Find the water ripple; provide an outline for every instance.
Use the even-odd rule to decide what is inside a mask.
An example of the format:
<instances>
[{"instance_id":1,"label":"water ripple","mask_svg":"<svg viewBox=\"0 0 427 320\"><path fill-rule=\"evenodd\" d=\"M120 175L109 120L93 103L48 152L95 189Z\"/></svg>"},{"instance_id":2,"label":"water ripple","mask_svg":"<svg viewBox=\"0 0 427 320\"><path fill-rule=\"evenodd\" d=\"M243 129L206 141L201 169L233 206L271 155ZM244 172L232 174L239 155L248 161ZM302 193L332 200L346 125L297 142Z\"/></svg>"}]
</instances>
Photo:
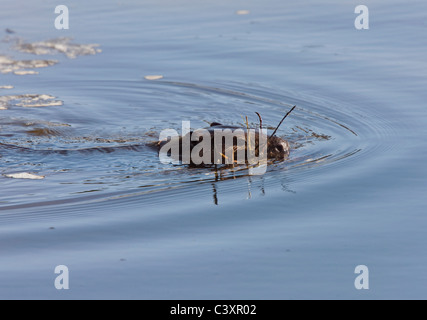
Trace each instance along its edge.
<instances>
[{"instance_id":1,"label":"water ripple","mask_svg":"<svg viewBox=\"0 0 427 320\"><path fill-rule=\"evenodd\" d=\"M204 194L206 201L221 204L221 193L233 194L237 197L251 198L254 193L263 196L271 190L281 189L293 193L291 181L322 180L332 167L336 170L348 169L379 154L394 149L393 144L388 142L396 133L396 129L379 115L375 115L369 110L340 101L265 87L255 84L232 83L198 84L173 81L142 81L87 81L76 83L63 83L67 87L81 93L79 98L69 99L58 97L64 100L64 106L60 109L52 108L42 114L28 113L24 116L15 110L9 110L1 120L0 174L27 172L44 175L46 179L42 181L17 181L0 177L1 184L6 188L0 197L0 210L81 203L97 203L101 201L125 199L127 204L150 201L154 203L181 201ZM248 116L254 126L259 121L254 112L259 112L270 129L274 128L287 110L294 105L298 108L279 130L278 135L291 141L292 151L289 160L270 165L267 174L262 177L249 177L246 170L230 170L194 169L183 166L164 165L159 162L156 152L145 146L148 142L156 140L160 130L167 128L180 129L182 120L191 121L193 128L203 127L214 121L232 125L242 124L242 116ZM67 110L70 121L60 118L62 108ZM47 119L62 119L53 123ZM91 105L90 101L98 101L97 105ZM224 181L239 181L233 184Z\"/></svg>"}]
</instances>

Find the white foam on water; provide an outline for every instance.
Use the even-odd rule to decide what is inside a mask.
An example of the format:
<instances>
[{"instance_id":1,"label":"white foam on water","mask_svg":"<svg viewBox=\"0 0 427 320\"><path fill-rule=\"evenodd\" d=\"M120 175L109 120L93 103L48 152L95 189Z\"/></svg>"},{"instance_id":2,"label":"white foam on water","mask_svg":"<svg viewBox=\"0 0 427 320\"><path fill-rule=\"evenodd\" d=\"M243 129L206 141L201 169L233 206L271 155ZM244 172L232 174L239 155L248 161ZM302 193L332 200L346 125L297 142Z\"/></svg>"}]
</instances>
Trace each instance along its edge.
<instances>
[{"instance_id":1,"label":"white foam on water","mask_svg":"<svg viewBox=\"0 0 427 320\"><path fill-rule=\"evenodd\" d=\"M23 172L22 173L8 174L4 174L5 177L15 179L24 179L37 180L41 180L45 178L45 176L42 176L29 173Z\"/></svg>"},{"instance_id":2,"label":"white foam on water","mask_svg":"<svg viewBox=\"0 0 427 320\"><path fill-rule=\"evenodd\" d=\"M71 42L73 38L62 37L44 41L28 43L23 40L19 39L17 44L13 47L17 50L23 52L37 55L56 54L61 53L65 54L68 58L73 59L79 56L88 55L94 55L102 52L102 50L98 48L100 44L76 44Z\"/></svg>"},{"instance_id":3,"label":"white foam on water","mask_svg":"<svg viewBox=\"0 0 427 320\"><path fill-rule=\"evenodd\" d=\"M40 94L23 94L21 95L16 95L0 96L0 110L5 110L9 106L14 106L30 108L39 107L62 106L64 101L58 100L54 100L57 99L53 96L44 94L38 95Z\"/></svg>"}]
</instances>

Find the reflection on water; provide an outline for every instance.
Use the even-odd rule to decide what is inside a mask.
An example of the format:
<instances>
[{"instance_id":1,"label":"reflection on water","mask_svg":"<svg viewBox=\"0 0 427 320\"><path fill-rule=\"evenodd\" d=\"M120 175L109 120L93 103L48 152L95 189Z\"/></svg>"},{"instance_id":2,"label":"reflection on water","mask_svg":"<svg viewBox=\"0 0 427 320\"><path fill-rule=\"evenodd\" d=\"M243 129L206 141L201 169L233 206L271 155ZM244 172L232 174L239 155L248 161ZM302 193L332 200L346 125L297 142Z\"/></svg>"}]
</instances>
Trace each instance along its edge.
<instances>
[{"instance_id":1,"label":"reflection on water","mask_svg":"<svg viewBox=\"0 0 427 320\"><path fill-rule=\"evenodd\" d=\"M256 176L256 177L249 175L242 176L228 175L229 174L223 175L220 170L214 168L215 180L211 183L212 187L213 201L214 205L219 205L220 201L221 181L232 180L239 178L244 178L245 183L241 183L242 189L246 190L246 199L250 200L252 197L259 196L264 196L269 192L266 189L266 180L264 176ZM281 189L283 192L296 193L296 191L292 190L288 185L285 178L281 178L280 185L281 183Z\"/></svg>"}]
</instances>

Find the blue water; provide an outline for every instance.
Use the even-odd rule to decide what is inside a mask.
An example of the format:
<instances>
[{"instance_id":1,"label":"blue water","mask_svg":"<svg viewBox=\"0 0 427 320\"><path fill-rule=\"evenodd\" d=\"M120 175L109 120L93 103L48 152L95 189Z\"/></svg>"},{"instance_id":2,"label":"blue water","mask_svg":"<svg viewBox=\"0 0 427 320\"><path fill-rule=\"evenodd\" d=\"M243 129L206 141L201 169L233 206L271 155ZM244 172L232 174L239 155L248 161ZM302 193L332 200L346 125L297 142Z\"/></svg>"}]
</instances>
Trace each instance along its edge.
<instances>
[{"instance_id":1,"label":"blue water","mask_svg":"<svg viewBox=\"0 0 427 320\"><path fill-rule=\"evenodd\" d=\"M21 0L0 4L0 29L5 38L0 43L0 55L15 60L56 60L55 65L35 69L39 75L0 74L0 86L14 86L10 89L0 89L0 103L7 100L6 110L0 110L0 249L0 298L74 299L81 298L196 299L396 299L427 299L426 188L425 152L427 77L425 1L365 1L370 11L370 30L356 30L354 25L356 1L333 1L290 3L276 0L258 1L107 1L89 4L79 0L70 5L70 30L55 30L55 1L32 1L30 5ZM236 125L246 116L256 125L260 111L266 124L274 127L292 105L298 107L277 133L292 143L291 159L270 166L264 176L249 176L243 171L215 171L161 164L155 152L145 147L134 149L156 139L163 128L181 129L181 120L190 121L194 128L206 126L213 121ZM43 42L61 37L73 37L74 48L96 43L101 52L72 59L59 52L39 55L19 51L15 44ZM31 108L22 107L25 99L10 96L49 95L62 105ZM70 271L70 290L55 290L55 266L66 265ZM370 270L370 290L356 290L354 269L365 264ZM17 180L4 175L27 172L46 177L42 180ZM151 82L143 78L148 75L163 75L163 79ZM249 15L237 15L237 10L250 10ZM7 35L6 27L16 32Z\"/></svg>"}]
</instances>

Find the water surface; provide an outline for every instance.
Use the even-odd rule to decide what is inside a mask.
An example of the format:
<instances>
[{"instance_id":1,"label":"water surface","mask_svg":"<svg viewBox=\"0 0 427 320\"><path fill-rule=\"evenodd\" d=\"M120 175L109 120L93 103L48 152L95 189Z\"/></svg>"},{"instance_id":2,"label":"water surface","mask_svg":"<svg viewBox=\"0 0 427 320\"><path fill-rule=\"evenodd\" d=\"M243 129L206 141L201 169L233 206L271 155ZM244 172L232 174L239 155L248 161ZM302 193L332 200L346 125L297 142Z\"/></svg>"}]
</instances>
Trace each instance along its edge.
<instances>
[{"instance_id":1,"label":"water surface","mask_svg":"<svg viewBox=\"0 0 427 320\"><path fill-rule=\"evenodd\" d=\"M89 4L80 1L70 6L70 31L54 29L54 1L33 1L28 9L34 14L21 18L21 2L2 4L0 28L16 31L12 34L4 32L4 41L0 43L0 115L0 298L284 299L303 298L426 298L425 199L425 112L427 67L424 12L427 6L421 1L368 2L371 29L358 32L354 27L356 2L330 1L292 4L279 1L206 1L202 4L189 1L111 1ZM273 128L292 105L298 107L277 133L291 142L292 150L289 160L271 165L264 176L248 176L244 170L213 170L161 164L155 152L146 146L165 128L181 129L181 121L190 121L193 128L203 127L214 121L232 125L241 124L245 115L254 126L259 122L255 112L261 113L265 124ZM53 286L56 265L67 265L71 271L70 291L57 291ZM367 265L370 270L370 290L358 291L353 286L356 265ZM12 179L5 175L28 172L45 178L40 180ZM143 78L148 75L163 75L163 79L150 81ZM248 15L236 15L237 10L250 10Z\"/></svg>"}]
</instances>

